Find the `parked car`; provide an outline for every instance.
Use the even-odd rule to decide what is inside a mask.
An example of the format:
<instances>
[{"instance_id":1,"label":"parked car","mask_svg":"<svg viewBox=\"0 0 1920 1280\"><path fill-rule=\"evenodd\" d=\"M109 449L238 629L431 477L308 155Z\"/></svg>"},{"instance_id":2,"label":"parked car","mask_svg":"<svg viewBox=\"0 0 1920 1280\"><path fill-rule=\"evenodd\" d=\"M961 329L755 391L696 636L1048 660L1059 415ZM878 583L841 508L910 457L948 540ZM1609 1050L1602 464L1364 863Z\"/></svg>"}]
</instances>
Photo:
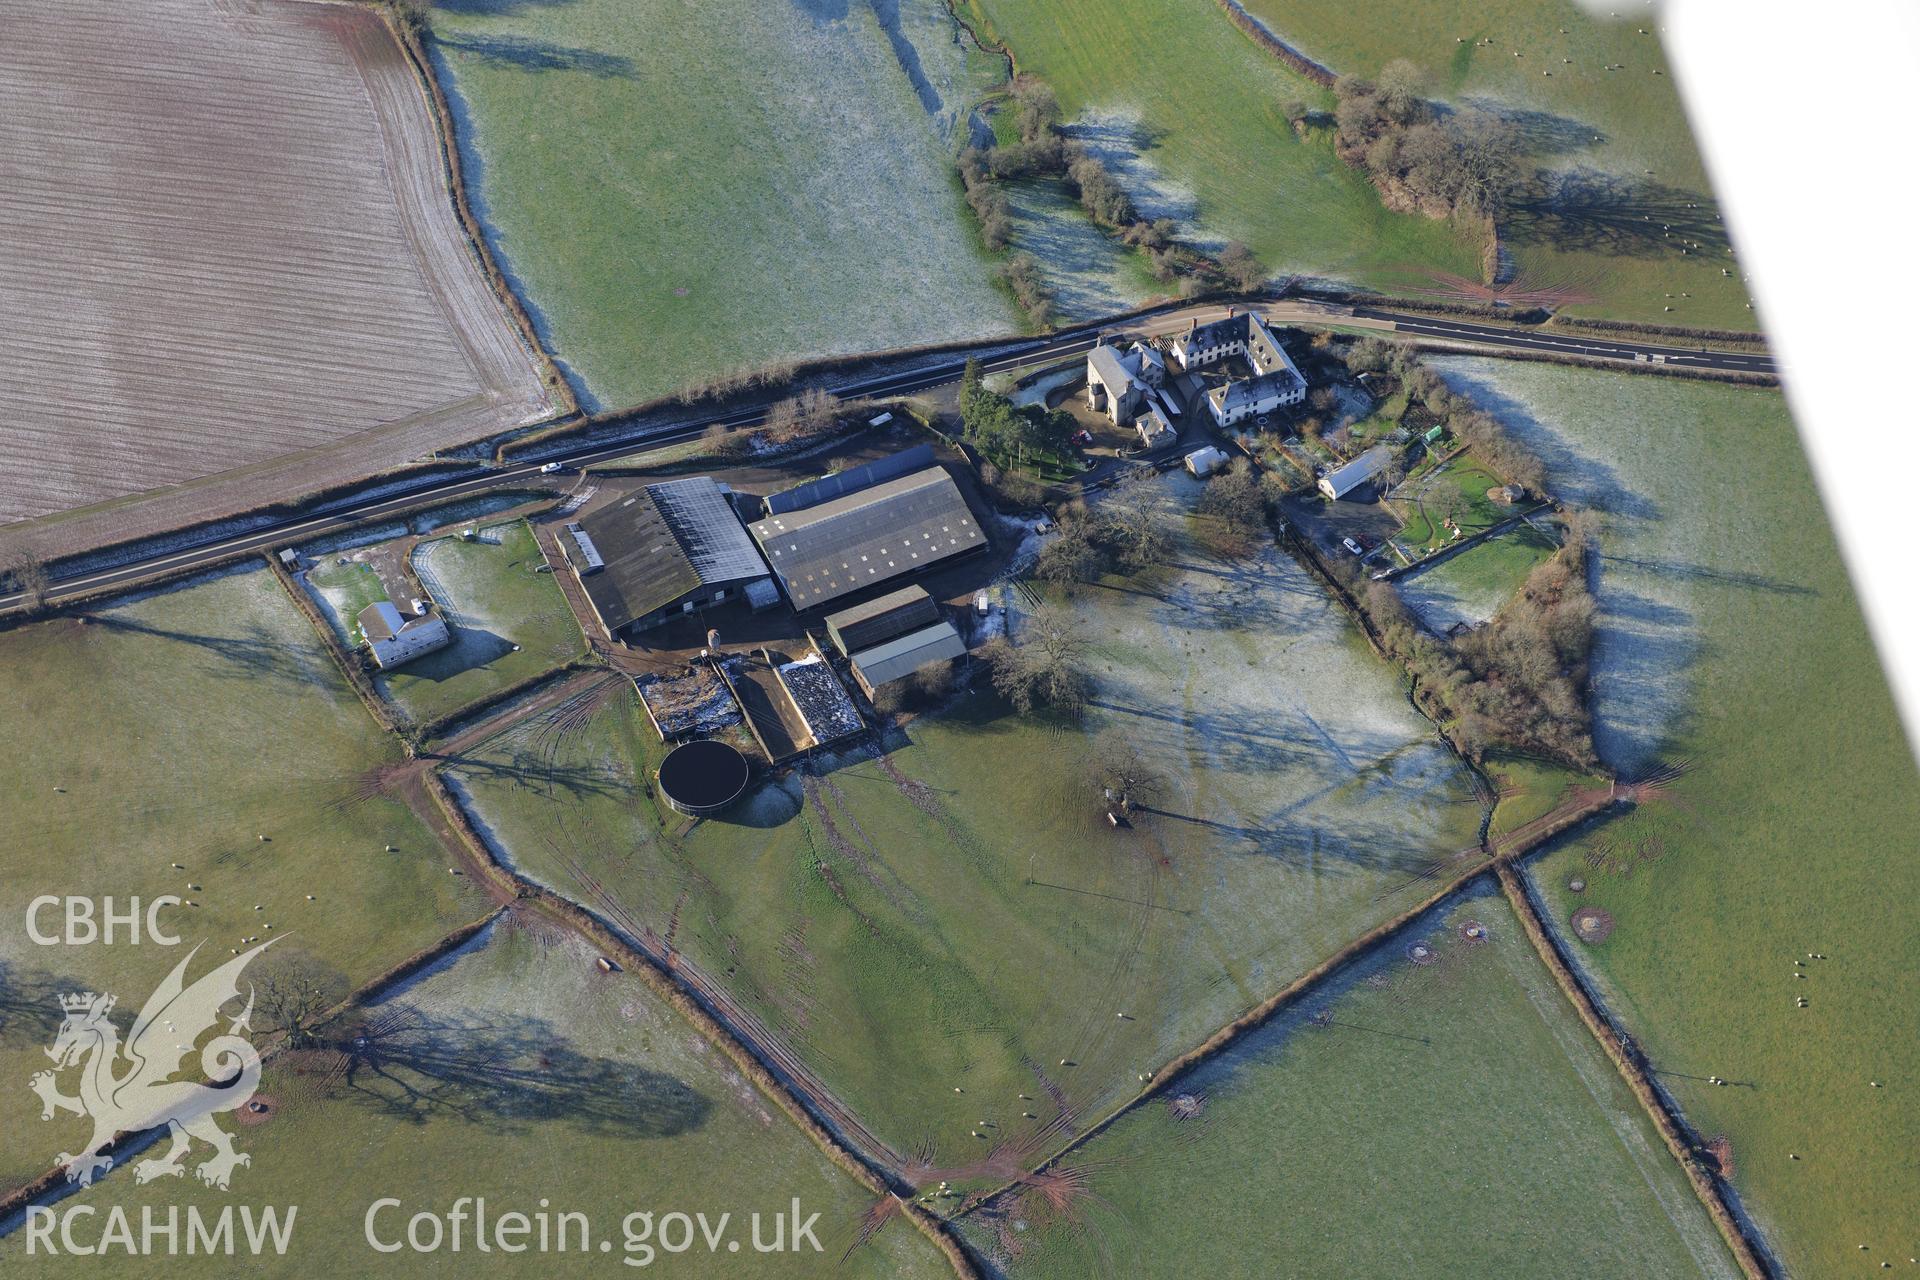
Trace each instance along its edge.
<instances>
[{"instance_id":1,"label":"parked car","mask_svg":"<svg viewBox=\"0 0 1920 1280\"><path fill-rule=\"evenodd\" d=\"M1342 539L1342 545L1351 553L1357 556L1363 555L1365 549L1351 537L1346 537Z\"/></svg>"},{"instance_id":2,"label":"parked car","mask_svg":"<svg viewBox=\"0 0 1920 1280\"><path fill-rule=\"evenodd\" d=\"M541 466L539 469L542 474L551 474L560 472L563 468L563 464L559 462L551 462Z\"/></svg>"},{"instance_id":3,"label":"parked car","mask_svg":"<svg viewBox=\"0 0 1920 1280\"><path fill-rule=\"evenodd\" d=\"M1092 444L1094 438L1090 430L1082 429L1070 437L1072 443L1076 445L1087 446Z\"/></svg>"}]
</instances>

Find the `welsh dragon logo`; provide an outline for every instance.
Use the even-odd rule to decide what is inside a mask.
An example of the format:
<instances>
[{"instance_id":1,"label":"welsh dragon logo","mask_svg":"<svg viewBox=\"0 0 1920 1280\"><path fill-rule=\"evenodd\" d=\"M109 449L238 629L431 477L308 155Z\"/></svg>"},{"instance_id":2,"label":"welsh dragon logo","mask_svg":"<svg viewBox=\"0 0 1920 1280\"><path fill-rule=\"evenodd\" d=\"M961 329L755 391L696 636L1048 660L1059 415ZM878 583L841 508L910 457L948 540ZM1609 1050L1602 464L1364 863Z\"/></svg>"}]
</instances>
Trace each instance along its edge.
<instances>
[{"instance_id":1,"label":"welsh dragon logo","mask_svg":"<svg viewBox=\"0 0 1920 1280\"><path fill-rule=\"evenodd\" d=\"M52 1120L58 1111L92 1119L94 1130L80 1154L62 1152L56 1159L69 1182L87 1185L112 1167L113 1157L100 1154L116 1135L167 1127L172 1142L165 1154L134 1165L136 1183L185 1173L183 1162L196 1138L213 1149L213 1155L194 1169L199 1181L225 1191L235 1168L250 1163L250 1157L234 1149L231 1137L216 1124L217 1115L246 1105L258 1086L261 1056L242 1033L249 1031L253 1000L250 986L245 1009L199 1051L200 1072L215 1085L177 1078L202 1035L219 1024L222 1007L240 996L239 975L273 940L251 949L186 986L184 977L197 945L156 989L135 1021L124 1046L109 1016L116 1000L111 994L75 993L59 998L65 1017L48 1054L57 1067L34 1074L29 1086L43 1100L42 1120ZM57 1072L80 1067L78 1097L60 1093Z\"/></svg>"}]
</instances>

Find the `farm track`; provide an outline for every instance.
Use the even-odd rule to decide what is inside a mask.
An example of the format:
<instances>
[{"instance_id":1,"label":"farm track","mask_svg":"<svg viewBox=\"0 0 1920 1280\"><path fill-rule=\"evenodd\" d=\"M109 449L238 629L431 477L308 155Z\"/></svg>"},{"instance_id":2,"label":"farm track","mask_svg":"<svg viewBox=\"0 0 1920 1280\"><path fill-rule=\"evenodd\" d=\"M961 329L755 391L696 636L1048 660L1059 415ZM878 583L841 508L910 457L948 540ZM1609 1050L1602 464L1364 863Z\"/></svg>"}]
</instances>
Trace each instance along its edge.
<instances>
[{"instance_id":1,"label":"farm track","mask_svg":"<svg viewBox=\"0 0 1920 1280\"><path fill-rule=\"evenodd\" d=\"M0 310L0 392L21 409L0 441L0 522L51 517L28 536L46 550L92 545L238 513L290 492L356 481L451 445L548 418L553 410L531 352L494 295L455 215L424 86L377 13L353 6L274 0L240 9L196 0L147 0L113 9L24 0L0 63L0 149L19 160L1 201L0 242L9 305Z\"/></svg>"}]
</instances>

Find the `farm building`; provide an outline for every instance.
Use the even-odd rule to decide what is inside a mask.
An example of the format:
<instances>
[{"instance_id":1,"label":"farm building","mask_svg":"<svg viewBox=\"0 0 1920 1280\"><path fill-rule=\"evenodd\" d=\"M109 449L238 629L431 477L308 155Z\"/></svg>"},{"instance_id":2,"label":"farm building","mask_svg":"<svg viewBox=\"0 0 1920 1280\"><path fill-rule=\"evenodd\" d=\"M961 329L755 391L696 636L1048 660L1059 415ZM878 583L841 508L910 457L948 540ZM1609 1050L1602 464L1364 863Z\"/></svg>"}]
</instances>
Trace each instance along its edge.
<instances>
[{"instance_id":1,"label":"farm building","mask_svg":"<svg viewBox=\"0 0 1920 1280\"><path fill-rule=\"evenodd\" d=\"M1207 446L1186 455L1184 464L1189 473L1197 478L1205 478L1227 465L1228 455L1215 446Z\"/></svg>"},{"instance_id":2,"label":"farm building","mask_svg":"<svg viewBox=\"0 0 1920 1280\"><path fill-rule=\"evenodd\" d=\"M934 465L934 455L931 444L920 444L796 486L762 499L767 516L781 515L821 504L831 500Z\"/></svg>"},{"instance_id":3,"label":"farm building","mask_svg":"<svg viewBox=\"0 0 1920 1280\"><path fill-rule=\"evenodd\" d=\"M855 653L906 633L926 627L940 620L938 607L926 590L918 585L910 585L861 604L827 615L825 623L830 639L841 654L851 657Z\"/></svg>"},{"instance_id":4,"label":"farm building","mask_svg":"<svg viewBox=\"0 0 1920 1280\"><path fill-rule=\"evenodd\" d=\"M943 620L851 655L851 667L857 682L870 698L884 685L907 677L928 666L949 663L966 654L966 645L952 624Z\"/></svg>"},{"instance_id":5,"label":"farm building","mask_svg":"<svg viewBox=\"0 0 1920 1280\"><path fill-rule=\"evenodd\" d=\"M1128 426L1151 394L1164 380L1167 369L1161 352L1136 342L1124 352L1104 342L1089 352L1087 370L1089 404L1096 410L1105 412L1116 425Z\"/></svg>"},{"instance_id":6,"label":"farm building","mask_svg":"<svg viewBox=\"0 0 1920 1280\"><path fill-rule=\"evenodd\" d=\"M643 630L708 606L744 597L757 608L777 603L765 563L734 511L727 491L707 476L698 476L656 484L568 525L561 542L607 635Z\"/></svg>"},{"instance_id":7,"label":"farm building","mask_svg":"<svg viewBox=\"0 0 1920 1280\"><path fill-rule=\"evenodd\" d=\"M1321 492L1329 499L1340 500L1373 480L1392 461L1392 452L1384 446L1375 446L1343 466L1329 472L1317 482Z\"/></svg>"},{"instance_id":8,"label":"farm building","mask_svg":"<svg viewBox=\"0 0 1920 1280\"><path fill-rule=\"evenodd\" d=\"M405 619L391 602L383 600L366 606L355 619L378 665L384 669L395 667L451 644L453 637L444 619L435 614L424 613Z\"/></svg>"},{"instance_id":9,"label":"farm building","mask_svg":"<svg viewBox=\"0 0 1920 1280\"><path fill-rule=\"evenodd\" d=\"M796 611L812 609L990 545L948 472L936 466L850 493L822 504L756 521L749 529Z\"/></svg>"}]
</instances>

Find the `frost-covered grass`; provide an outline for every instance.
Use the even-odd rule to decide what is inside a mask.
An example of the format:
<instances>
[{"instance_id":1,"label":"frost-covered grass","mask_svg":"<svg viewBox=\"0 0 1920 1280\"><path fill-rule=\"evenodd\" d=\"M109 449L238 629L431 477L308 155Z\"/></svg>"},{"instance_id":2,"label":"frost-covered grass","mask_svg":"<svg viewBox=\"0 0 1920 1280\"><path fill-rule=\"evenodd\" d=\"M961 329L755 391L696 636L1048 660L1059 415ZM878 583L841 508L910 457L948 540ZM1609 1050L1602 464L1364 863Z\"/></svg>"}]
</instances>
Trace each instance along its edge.
<instances>
[{"instance_id":1,"label":"frost-covered grass","mask_svg":"<svg viewBox=\"0 0 1920 1280\"><path fill-rule=\"evenodd\" d=\"M904 1151L928 1142L939 1163L966 1164L996 1142L1031 1141L1056 1112L1049 1094L1088 1118L1140 1087L1137 1075L1185 1049L1422 892L1421 868L1474 842L1478 810L1462 773L1310 578L1272 547L1232 565L1184 544L1177 567L1146 581L1088 589L1071 603L1087 624L1098 695L1085 725L1015 715L988 695L964 696L890 739L883 759L858 751L760 788L733 813L692 826L658 812L641 791L661 752L634 698L622 695L582 727L544 716L476 749L451 771L493 838L520 869L632 928L651 929L751 1008L884 1139ZM1123 734L1168 782L1128 829L1108 825L1093 763L1097 734ZM1198 485L1174 478L1170 500L1191 504Z\"/></svg>"},{"instance_id":2,"label":"frost-covered grass","mask_svg":"<svg viewBox=\"0 0 1920 1280\"><path fill-rule=\"evenodd\" d=\"M168 970L195 944L205 944L194 973L226 958L242 936L283 937L273 952L303 952L346 982L363 982L485 910L483 897L446 871L434 838L399 801L365 785L371 771L401 762L399 743L380 732L307 622L268 571L257 568L94 606L84 615L23 626L0 636L0 915L9 923L0 932L0 1072L21 1086L0 1091L0 1184L11 1187L42 1173L58 1150L78 1150L80 1120L41 1124L38 1100L23 1088L59 1022L58 995L81 990L112 991L129 1020ZM131 945L36 946L25 933L27 904L46 895L113 896L116 911L169 894L194 902L161 913L181 946ZM59 932L58 911L42 912L41 928Z\"/></svg>"},{"instance_id":3,"label":"frost-covered grass","mask_svg":"<svg viewBox=\"0 0 1920 1280\"><path fill-rule=\"evenodd\" d=\"M1680 254L1681 243L1662 234L1664 226L1699 225L1717 240L1709 183L1650 12L1627 10L1615 21L1569 0L1504 0L1408 5L1391 0L1364 0L1342 5L1297 5L1278 0L1246 0L1247 7L1284 38L1337 71L1373 76L1390 60L1408 58L1427 71L1432 95L1455 104L1491 110L1514 118L1541 165L1605 174L1602 189L1557 226L1543 222L1537 235L1524 215L1510 221L1507 243L1520 278L1535 285L1570 286L1595 298L1570 312L1745 330L1757 327L1739 278L1720 274L1734 263L1720 248Z\"/></svg>"},{"instance_id":4,"label":"frost-covered grass","mask_svg":"<svg viewBox=\"0 0 1920 1280\"><path fill-rule=\"evenodd\" d=\"M1401 579L1397 588L1430 629L1441 632L1458 622L1478 623L1490 619L1526 579L1533 569L1553 555L1558 546L1550 537L1529 525L1523 525L1453 556L1434 567Z\"/></svg>"},{"instance_id":5,"label":"frost-covered grass","mask_svg":"<svg viewBox=\"0 0 1920 1280\"><path fill-rule=\"evenodd\" d=\"M1002 185L1009 198L1012 229L1011 250L1031 254L1039 261L1045 281L1053 291L1056 322L1064 325L1125 311L1166 290L1153 279L1142 255L1100 230L1056 181L1009 181Z\"/></svg>"},{"instance_id":6,"label":"frost-covered grass","mask_svg":"<svg viewBox=\"0 0 1920 1280\"><path fill-rule=\"evenodd\" d=\"M455 643L377 678L377 685L418 722L440 717L500 689L565 664L585 651L585 639L552 573L539 571L547 563L526 520L485 527L473 542L451 537L422 542L413 553L412 564L452 629Z\"/></svg>"},{"instance_id":7,"label":"frost-covered grass","mask_svg":"<svg viewBox=\"0 0 1920 1280\"><path fill-rule=\"evenodd\" d=\"M1910 834L1920 827L1920 783L1782 397L1769 391L1489 361L1441 360L1449 381L1493 410L1544 457L1557 491L1601 513L1596 737L1605 760L1631 774L1662 760L1691 762L1671 804L1651 805L1540 862L1535 878L1559 920L1588 902L1616 917L1612 938L1580 952L1700 1133L1731 1138L1737 1189L1791 1274L1836 1274L1920 1254L1911 1208L1920 1201L1920 1170L1910 1157L1920 1125L1920 984L1920 939L1910 919L1920 880ZM1795 977L1810 950L1832 956ZM1582 898L1564 889L1577 876L1589 884Z\"/></svg>"},{"instance_id":8,"label":"frost-covered grass","mask_svg":"<svg viewBox=\"0 0 1920 1280\"><path fill-rule=\"evenodd\" d=\"M1325 105L1331 97L1256 47L1208 0L969 0L968 4L1014 51L1022 68L1052 83L1074 125L1107 158L1147 209L1191 220L1188 232L1209 243L1243 239L1274 270L1338 276L1378 285L1401 284L1427 267L1477 278L1478 248L1444 223L1387 213L1368 183L1334 156L1328 137L1296 138L1280 112L1289 97Z\"/></svg>"},{"instance_id":9,"label":"frost-covered grass","mask_svg":"<svg viewBox=\"0 0 1920 1280\"><path fill-rule=\"evenodd\" d=\"M715 1048L631 974L601 974L592 950L570 936L497 923L455 955L386 993L353 1023L370 1041L367 1059L323 1084L332 1053L269 1062L258 1093L276 1108L265 1123L228 1127L252 1163L234 1174L234 1194L253 1204L299 1205L286 1256L249 1261L248 1274L307 1277L418 1276L434 1260L455 1260L458 1275L526 1276L534 1252L501 1252L491 1226L507 1213L543 1214L556 1231L533 1269L541 1276L607 1276L651 1265L689 1276L894 1277L938 1280L952 1271L924 1235L897 1219L840 1263L872 1198L815 1146ZM447 1213L461 1197L484 1198L491 1252L477 1250L471 1202L459 1253L376 1252L366 1241L368 1209L383 1196L403 1201L374 1213L374 1235L384 1243L403 1239L415 1212ZM143 1211L193 1202L209 1213L209 1196L190 1177L136 1185L117 1171L95 1193L123 1206L137 1225ZM819 1250L759 1254L751 1248L754 1212L765 1243L797 1197L803 1219L816 1212ZM710 1228L729 1215L719 1245L673 1254L660 1248L663 1215L704 1213ZM230 1275L233 1260L177 1257L168 1270L187 1275ZM100 1259L48 1259L42 1249L34 1268L74 1276L99 1271ZM586 1214L592 1241L583 1250L577 1225L557 1248L561 1212ZM627 1215L651 1211L653 1232L628 1245ZM0 1242L0 1257L22 1250L17 1236Z\"/></svg>"},{"instance_id":10,"label":"frost-covered grass","mask_svg":"<svg viewBox=\"0 0 1920 1280\"><path fill-rule=\"evenodd\" d=\"M473 541L452 535L419 543L412 552L411 567L451 628L454 643L394 670L375 674L375 687L413 721L436 720L501 689L567 663L585 651L585 639L553 574L539 570L546 562L525 519L478 526ZM390 597L379 573L361 557L385 552L378 542L364 542L319 556L305 575L306 584L341 641L353 649L361 644L356 621L361 608ZM399 600L398 606L405 614L409 602Z\"/></svg>"},{"instance_id":11,"label":"frost-covered grass","mask_svg":"<svg viewBox=\"0 0 1920 1280\"><path fill-rule=\"evenodd\" d=\"M1756 325L1732 259L1726 255L1702 167L1655 37L1635 34L1651 18L1616 24L1586 17L1572 3L1406 6L1390 0L1311 6L1254 0L1247 6L1283 36L1339 71L1373 75L1391 58L1409 56L1432 71L1436 96L1508 110L1547 166L1596 170L1590 193L1562 210L1521 210L1507 222L1505 241L1521 288L1564 289L1591 299L1573 311L1626 319L1748 329ZM1329 107L1331 94L1291 72L1238 31L1211 0L969 0L1029 70L1054 84L1070 114L1146 209L1190 221L1202 241L1244 240L1276 271L1332 276L1390 290L1445 290L1440 274L1479 282L1479 244L1443 222L1386 212L1366 179L1333 156L1330 129L1297 138L1280 113L1287 99ZM1470 41L1491 34L1497 47L1477 49ZM1688 239L1708 246L1679 252Z\"/></svg>"},{"instance_id":12,"label":"frost-covered grass","mask_svg":"<svg viewBox=\"0 0 1920 1280\"><path fill-rule=\"evenodd\" d=\"M936 0L904 0L899 5L680 0L637 7L618 0L583 0L563 5L448 5L432 10L435 56L455 96L467 173L496 246L554 349L597 405L627 405L733 369L781 360L1014 332L1018 323L969 222L951 160L985 62L958 37Z\"/></svg>"},{"instance_id":13,"label":"frost-covered grass","mask_svg":"<svg viewBox=\"0 0 1920 1280\"><path fill-rule=\"evenodd\" d=\"M1712 1224L1635 1100L1555 987L1499 894L1481 887L1449 901L1219 1057L1177 1079L1062 1163L1062 1175L1084 1177L1065 1214L1050 1213L1040 1194L964 1220L967 1238L1018 1280L1103 1274L1110 1259L1125 1259L1124 1274L1251 1276L1738 1276ZM1488 940L1471 946L1460 932L1471 921L1484 925ZM1196 1100L1198 1114L1182 1119L1169 1103L1179 1097ZM1407 949L1424 942L1435 963L1415 965Z\"/></svg>"}]
</instances>

